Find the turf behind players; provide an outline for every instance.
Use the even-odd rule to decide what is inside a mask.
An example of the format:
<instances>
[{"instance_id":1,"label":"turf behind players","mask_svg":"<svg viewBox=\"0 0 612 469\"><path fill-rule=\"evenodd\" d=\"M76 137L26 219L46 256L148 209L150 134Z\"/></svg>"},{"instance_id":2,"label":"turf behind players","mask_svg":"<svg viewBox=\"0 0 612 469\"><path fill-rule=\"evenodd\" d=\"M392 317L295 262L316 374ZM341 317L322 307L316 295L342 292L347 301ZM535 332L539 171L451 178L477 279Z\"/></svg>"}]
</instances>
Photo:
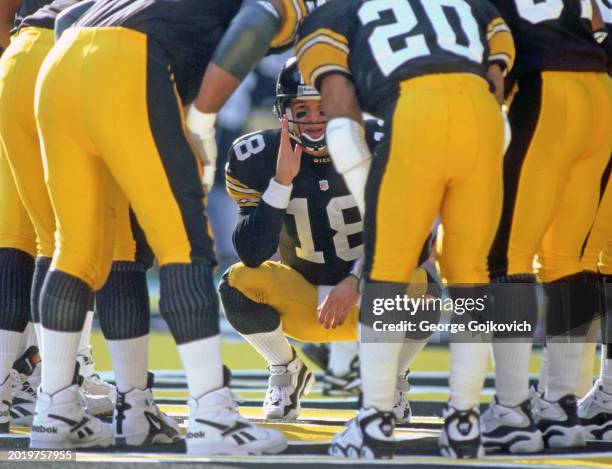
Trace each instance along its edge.
<instances>
[{"instance_id":1,"label":"turf behind players","mask_svg":"<svg viewBox=\"0 0 612 469\"><path fill-rule=\"evenodd\" d=\"M385 120L385 139L377 149L365 188L365 282L360 318L365 330L372 325L372 303L380 295L392 297L405 291L417 263L420 249L439 212L445 232L441 265L453 298L477 298L487 294L488 275L486 256L497 226L501 201L501 163L504 135L499 104L490 91L486 78L492 79L499 102L503 96L502 71L512 66L514 49L508 29L498 13L487 1L456 0L443 3L413 0L375 1L336 0L319 8L302 26L296 48L299 64L307 83L320 90L328 119L327 140L334 163L347 180L353 194L364 194L363 179L369 165L369 152L363 138L362 109ZM394 365L402 344L370 333L370 343L361 341L360 356L365 406L342 434L335 436L330 449L332 454L357 457L388 456L393 452L393 393L396 376ZM488 343L452 343L451 349L450 403L444 412L445 423L440 442L443 454L458 457L474 457L484 454L480 440L478 402L488 357ZM464 364L469 356L469 370Z\"/></svg>"},{"instance_id":2,"label":"turf behind players","mask_svg":"<svg viewBox=\"0 0 612 469\"><path fill-rule=\"evenodd\" d=\"M233 235L234 245L242 262L229 268L219 288L228 320L267 361L271 375L264 405L264 416L270 419L297 418L301 409L300 398L310 391L314 378L287 340L286 336L308 342L353 341L357 339L358 294L357 286L361 263L355 263L363 254L362 222L356 202L331 162L325 143L326 116L321 111L320 97L316 90L305 85L294 59L290 59L280 73L277 84L276 114L283 119L281 128L252 133L238 139L231 148L226 173L227 190L239 206L240 219ZM408 366L426 341L422 341L405 351L396 370L402 381ZM394 410L398 419L404 420L410 413L402 385L398 385ZM371 119L366 126L368 145L373 148L382 135L379 123ZM282 262L267 260L279 250Z\"/></svg>"}]
</instances>

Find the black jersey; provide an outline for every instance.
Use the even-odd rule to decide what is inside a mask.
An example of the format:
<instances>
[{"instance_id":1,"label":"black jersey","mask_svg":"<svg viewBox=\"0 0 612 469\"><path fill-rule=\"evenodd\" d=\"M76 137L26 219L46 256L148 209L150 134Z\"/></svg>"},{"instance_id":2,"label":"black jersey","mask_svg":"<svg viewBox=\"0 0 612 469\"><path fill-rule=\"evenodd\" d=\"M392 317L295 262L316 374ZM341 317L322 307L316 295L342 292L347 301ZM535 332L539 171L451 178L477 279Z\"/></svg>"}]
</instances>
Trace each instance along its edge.
<instances>
[{"instance_id":1,"label":"black jersey","mask_svg":"<svg viewBox=\"0 0 612 469\"><path fill-rule=\"evenodd\" d=\"M59 14L66 9L80 2L82 0L54 0L49 4L44 6L32 14L24 17L19 27L19 29L26 27L36 27L48 29L54 29L56 19Z\"/></svg>"},{"instance_id":2,"label":"black jersey","mask_svg":"<svg viewBox=\"0 0 612 469\"><path fill-rule=\"evenodd\" d=\"M24 18L34 13L46 5L51 3L53 0L24 0L16 13L14 25L14 28L11 32L11 34L15 32L19 29Z\"/></svg>"},{"instance_id":3,"label":"black jersey","mask_svg":"<svg viewBox=\"0 0 612 469\"><path fill-rule=\"evenodd\" d=\"M280 128L252 133L237 139L230 150L226 170L226 183L229 194L239 205L240 220L234 232L234 244L241 260L247 265L254 266L259 265L279 250L282 261L299 272L313 285L335 285L350 273L354 261L363 254L363 225L356 201L347 188L342 177L335 169L329 156L316 157L303 153L300 171L294 180L290 201L286 211L274 208L261 199L276 171L276 164L281 134ZM366 138L371 149L383 137L382 128L376 120L366 122Z\"/></svg>"},{"instance_id":4,"label":"black jersey","mask_svg":"<svg viewBox=\"0 0 612 469\"><path fill-rule=\"evenodd\" d=\"M425 0L395 0L390 2L355 0L334 0L315 10L300 27L296 49L300 69L308 84L319 88L321 78L329 72L346 74L353 80L362 109L379 117L385 117L384 106L394 101L401 81L417 76L436 73L473 73L486 78L487 64L495 60L507 69L511 67L514 52L511 34L496 9L485 0L456 0L442 4Z\"/></svg>"},{"instance_id":5,"label":"black jersey","mask_svg":"<svg viewBox=\"0 0 612 469\"><path fill-rule=\"evenodd\" d=\"M191 102L196 96L205 70L220 40L243 4L243 0L99 0L74 25L78 27L104 27L121 26L145 33L166 51L172 67L179 93L184 103ZM279 47L291 42L296 34L297 26L307 12L304 0L282 0L288 13L285 20L272 43L272 47ZM268 0L261 0L266 4Z\"/></svg>"},{"instance_id":6,"label":"black jersey","mask_svg":"<svg viewBox=\"0 0 612 469\"><path fill-rule=\"evenodd\" d=\"M491 0L498 8L514 35L517 55L512 77L517 78L528 73L540 71L607 71L605 52L594 39L591 21L593 13L591 0L547 0L538 2L519 0Z\"/></svg>"}]
</instances>

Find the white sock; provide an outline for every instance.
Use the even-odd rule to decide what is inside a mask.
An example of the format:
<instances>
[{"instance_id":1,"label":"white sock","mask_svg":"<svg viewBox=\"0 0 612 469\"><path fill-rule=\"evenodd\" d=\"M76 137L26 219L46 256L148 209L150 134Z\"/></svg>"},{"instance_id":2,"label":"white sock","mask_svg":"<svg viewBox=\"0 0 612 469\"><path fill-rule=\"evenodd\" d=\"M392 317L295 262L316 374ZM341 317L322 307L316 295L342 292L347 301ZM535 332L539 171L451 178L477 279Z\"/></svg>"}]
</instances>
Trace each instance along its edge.
<instances>
[{"instance_id":1,"label":"white sock","mask_svg":"<svg viewBox=\"0 0 612 469\"><path fill-rule=\"evenodd\" d=\"M529 368L532 345L531 341L527 342L510 342L495 340L492 345L495 368L495 382L496 394L500 404L511 407L517 406L529 398Z\"/></svg>"},{"instance_id":2,"label":"white sock","mask_svg":"<svg viewBox=\"0 0 612 469\"><path fill-rule=\"evenodd\" d=\"M85 319L78 349L78 353L87 353L90 345L92 325L93 321L94 313L93 311L88 311Z\"/></svg>"},{"instance_id":3,"label":"white sock","mask_svg":"<svg viewBox=\"0 0 612 469\"><path fill-rule=\"evenodd\" d=\"M540 371L539 378L537 386L537 389L540 394L544 394L547 384L548 380L549 366L549 354L548 347L544 346L542 349L542 358Z\"/></svg>"},{"instance_id":4,"label":"white sock","mask_svg":"<svg viewBox=\"0 0 612 469\"><path fill-rule=\"evenodd\" d=\"M342 376L347 374L350 370L351 361L359 354L359 343L354 341L349 342L343 341L345 342L334 342L330 344L330 349L328 369L334 376Z\"/></svg>"},{"instance_id":5,"label":"white sock","mask_svg":"<svg viewBox=\"0 0 612 469\"><path fill-rule=\"evenodd\" d=\"M601 358L600 379L602 387L605 392L612 394L612 359L607 359L607 345L602 345L601 352Z\"/></svg>"},{"instance_id":6,"label":"white sock","mask_svg":"<svg viewBox=\"0 0 612 469\"><path fill-rule=\"evenodd\" d=\"M415 358L419 354L426 344L426 341L418 341L406 340L406 342L404 343L398 359L398 368L397 372L398 376L403 376L409 369Z\"/></svg>"},{"instance_id":7,"label":"white sock","mask_svg":"<svg viewBox=\"0 0 612 469\"><path fill-rule=\"evenodd\" d=\"M202 339L179 345L178 348L186 374L190 397L198 398L207 393L223 386L223 378L220 336L216 335L208 338Z\"/></svg>"},{"instance_id":8,"label":"white sock","mask_svg":"<svg viewBox=\"0 0 612 469\"><path fill-rule=\"evenodd\" d=\"M9 374L14 362L18 358L22 341L23 333L19 332L0 329L0 383L4 382L5 378Z\"/></svg>"},{"instance_id":9,"label":"white sock","mask_svg":"<svg viewBox=\"0 0 612 469\"><path fill-rule=\"evenodd\" d=\"M555 401L569 394L575 394L579 375L578 368L581 360L583 347L582 338L575 337L571 339L579 343L561 343L551 342L547 344L549 356L548 359L549 364L548 369L548 381L546 385L545 393L544 397L550 401Z\"/></svg>"},{"instance_id":10,"label":"white sock","mask_svg":"<svg viewBox=\"0 0 612 469\"><path fill-rule=\"evenodd\" d=\"M398 360L403 346L403 342L380 342L370 343L362 342L359 349L361 374L363 395L363 407L368 408L374 407L380 411L391 411L394 405L398 365ZM374 333L368 334L371 338Z\"/></svg>"},{"instance_id":11,"label":"white sock","mask_svg":"<svg viewBox=\"0 0 612 469\"><path fill-rule=\"evenodd\" d=\"M42 381L41 386L44 392L51 395L71 385L73 380L75 370L76 358L81 332L63 332L47 329L43 327L42 330L43 341L42 356L43 361L42 372Z\"/></svg>"},{"instance_id":12,"label":"white sock","mask_svg":"<svg viewBox=\"0 0 612 469\"><path fill-rule=\"evenodd\" d=\"M262 355L269 365L284 365L290 362L293 358L293 350L282 330L282 323L274 331L254 334L243 335L244 339L261 355Z\"/></svg>"},{"instance_id":13,"label":"white sock","mask_svg":"<svg viewBox=\"0 0 612 469\"><path fill-rule=\"evenodd\" d=\"M107 340L108 349L112 359L113 367L117 389L123 393L127 392L133 389L145 389L147 383L149 334L140 337L121 340Z\"/></svg>"},{"instance_id":14,"label":"white sock","mask_svg":"<svg viewBox=\"0 0 612 469\"><path fill-rule=\"evenodd\" d=\"M450 344L451 358L449 385L449 397L450 405L456 409L461 410L467 410L479 405L480 399L480 395L486 374L490 350L490 344L486 342L480 343L464 343L458 342Z\"/></svg>"},{"instance_id":15,"label":"white sock","mask_svg":"<svg viewBox=\"0 0 612 469\"><path fill-rule=\"evenodd\" d=\"M579 376L576 389L576 394L577 398L581 398L590 390L593 385L594 378L593 373L593 367L595 356L597 337L596 337L600 329L600 323L599 319L594 319L590 325L586 336L579 367Z\"/></svg>"},{"instance_id":16,"label":"white sock","mask_svg":"<svg viewBox=\"0 0 612 469\"><path fill-rule=\"evenodd\" d=\"M34 323L28 322L27 328L23 331L21 343L19 349L19 355L22 355L26 350L32 346L39 346L38 342L34 327Z\"/></svg>"},{"instance_id":17,"label":"white sock","mask_svg":"<svg viewBox=\"0 0 612 469\"><path fill-rule=\"evenodd\" d=\"M42 358L42 324L39 322L35 323L33 323L33 325L37 341L38 346Z\"/></svg>"}]
</instances>

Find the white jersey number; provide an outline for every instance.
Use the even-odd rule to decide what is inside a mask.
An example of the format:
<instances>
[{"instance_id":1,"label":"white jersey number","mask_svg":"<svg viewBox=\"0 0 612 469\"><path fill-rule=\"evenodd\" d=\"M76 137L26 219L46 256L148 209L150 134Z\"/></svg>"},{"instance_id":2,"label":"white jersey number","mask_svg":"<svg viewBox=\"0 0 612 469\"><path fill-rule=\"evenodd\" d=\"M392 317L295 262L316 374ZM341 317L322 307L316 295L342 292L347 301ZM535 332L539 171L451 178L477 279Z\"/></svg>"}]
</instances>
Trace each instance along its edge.
<instances>
[{"instance_id":1,"label":"white jersey number","mask_svg":"<svg viewBox=\"0 0 612 469\"><path fill-rule=\"evenodd\" d=\"M238 143L234 147L234 151L238 160L243 161L256 154L260 153L265 147L265 142L262 134L256 134L251 137Z\"/></svg>"},{"instance_id":2,"label":"white jersey number","mask_svg":"<svg viewBox=\"0 0 612 469\"><path fill-rule=\"evenodd\" d=\"M415 34L404 37L404 47L393 49L391 43L394 38L397 42L400 37L409 33L417 26L419 22L411 6L407 0L373 0L363 4L358 13L360 19L363 25L380 20L384 11L392 11L396 19L395 23L379 26L374 29L369 39L370 48L375 59L384 75L388 76L408 61L420 57L430 55L431 51L426 41L424 34ZM472 13L470 5L463 0L421 0L421 4L433 27L438 47L478 63L482 62L485 48L481 41L478 24ZM467 45L459 44L457 38L457 32L452 26L445 12L449 8L453 9L459 20L462 35L467 39Z\"/></svg>"},{"instance_id":3,"label":"white jersey number","mask_svg":"<svg viewBox=\"0 0 612 469\"><path fill-rule=\"evenodd\" d=\"M357 207L354 197L350 195L332 198L326 208L330 226L336 233L333 238L336 255L341 259L348 262L356 260L364 250L362 245L351 248L349 242L349 236L363 231L363 225L362 221L346 224L344 220L343 211L353 207ZM307 261L321 264L325 263L324 253L315 249L308 207L308 202L306 198L291 198L286 212L294 216L296 225L297 233L301 247L296 247L296 255L300 258Z\"/></svg>"},{"instance_id":4,"label":"white jersey number","mask_svg":"<svg viewBox=\"0 0 612 469\"><path fill-rule=\"evenodd\" d=\"M533 24L541 23L541 22L559 19L563 11L564 5L563 0L546 0L542 1L530 0L514 0L519 14L523 19ZM587 19L591 20L593 15L591 0L580 0L581 8L581 17Z\"/></svg>"}]
</instances>

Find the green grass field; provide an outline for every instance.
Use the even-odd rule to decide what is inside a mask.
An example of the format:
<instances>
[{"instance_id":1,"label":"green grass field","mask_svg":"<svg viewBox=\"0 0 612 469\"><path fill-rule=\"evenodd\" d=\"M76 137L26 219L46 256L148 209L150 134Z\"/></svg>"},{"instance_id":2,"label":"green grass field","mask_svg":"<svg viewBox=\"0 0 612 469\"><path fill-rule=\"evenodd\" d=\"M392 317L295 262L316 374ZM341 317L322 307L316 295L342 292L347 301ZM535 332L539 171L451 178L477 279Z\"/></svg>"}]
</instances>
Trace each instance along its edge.
<instances>
[{"instance_id":1,"label":"green grass field","mask_svg":"<svg viewBox=\"0 0 612 469\"><path fill-rule=\"evenodd\" d=\"M171 336L167 333L153 332L151 336L150 347L150 369L182 369L178 353ZM246 342L236 341L224 341L222 348L224 361L226 365L235 370L256 369L265 369L265 362ZM435 345L427 347L417 358L410 370L414 371L449 371L449 356L447 347ZM94 331L92 335L92 342L97 371L107 371L112 369L111 360L102 334L98 331ZM531 367L531 372L537 373L540 367L541 357L540 351L536 351L532 356Z\"/></svg>"}]
</instances>

